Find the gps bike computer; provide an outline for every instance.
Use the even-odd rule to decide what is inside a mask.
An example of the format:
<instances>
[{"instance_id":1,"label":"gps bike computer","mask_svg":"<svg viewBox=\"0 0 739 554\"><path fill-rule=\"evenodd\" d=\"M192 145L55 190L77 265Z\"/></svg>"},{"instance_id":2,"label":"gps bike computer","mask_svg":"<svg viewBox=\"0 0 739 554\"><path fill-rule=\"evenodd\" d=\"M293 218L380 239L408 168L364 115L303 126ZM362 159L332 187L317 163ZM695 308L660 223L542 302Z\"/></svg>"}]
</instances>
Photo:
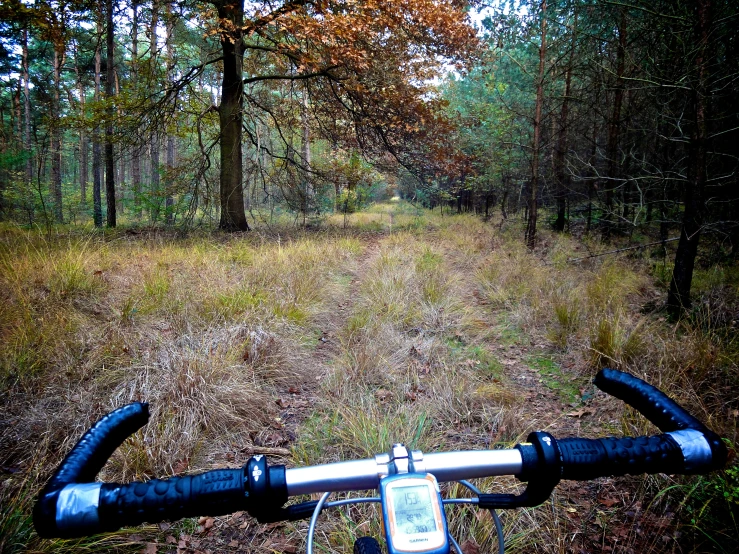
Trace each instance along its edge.
<instances>
[{"instance_id":1,"label":"gps bike computer","mask_svg":"<svg viewBox=\"0 0 739 554\"><path fill-rule=\"evenodd\" d=\"M426 554L448 554L450 550L446 518L437 481L432 474L408 473L384 477L380 482L380 493L384 527L389 554L421 553Z\"/></svg>"}]
</instances>

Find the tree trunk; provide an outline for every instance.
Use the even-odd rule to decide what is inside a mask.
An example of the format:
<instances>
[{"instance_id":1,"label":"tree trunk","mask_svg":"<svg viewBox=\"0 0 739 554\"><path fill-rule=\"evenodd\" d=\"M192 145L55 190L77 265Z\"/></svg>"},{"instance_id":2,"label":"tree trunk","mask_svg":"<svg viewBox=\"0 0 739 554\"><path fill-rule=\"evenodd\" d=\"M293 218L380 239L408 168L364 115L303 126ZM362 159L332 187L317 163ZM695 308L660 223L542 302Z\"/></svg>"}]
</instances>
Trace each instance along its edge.
<instances>
[{"instance_id":1,"label":"tree trunk","mask_svg":"<svg viewBox=\"0 0 739 554\"><path fill-rule=\"evenodd\" d=\"M114 34L113 11L113 0L106 0L106 15L107 19L106 42L107 57L106 66L106 99L108 103L106 117L105 146L106 199L107 215L106 222L108 227L116 227L115 170L113 140L113 122L115 114L113 102L114 94Z\"/></svg>"},{"instance_id":2,"label":"tree trunk","mask_svg":"<svg viewBox=\"0 0 739 554\"><path fill-rule=\"evenodd\" d=\"M541 145L541 129L546 51L546 32L547 22L546 18L547 0L542 0L541 7L541 45L539 51L539 62L534 123L532 174L529 195L527 224L525 237L528 248L533 249L536 243L537 208L537 193L539 182L539 161Z\"/></svg>"},{"instance_id":3,"label":"tree trunk","mask_svg":"<svg viewBox=\"0 0 739 554\"><path fill-rule=\"evenodd\" d=\"M102 200L101 196L102 182L101 168L102 156L100 138L100 131L99 120L96 118L95 126L93 130L93 160L92 164L93 172L93 217L95 227L102 227ZM94 94L95 102L99 103L101 99L101 54L99 40L95 52L95 57ZM97 32L99 38L102 34L102 16L98 16Z\"/></svg>"},{"instance_id":4,"label":"tree trunk","mask_svg":"<svg viewBox=\"0 0 739 554\"><path fill-rule=\"evenodd\" d=\"M30 185L33 179L33 162L31 152L31 122L30 99L30 88L29 83L30 77L28 53L28 29L24 28L23 33L22 56L24 91L24 109L25 121L23 137L23 146L27 157L25 165L25 176L26 182Z\"/></svg>"},{"instance_id":5,"label":"tree trunk","mask_svg":"<svg viewBox=\"0 0 739 554\"><path fill-rule=\"evenodd\" d=\"M171 135L167 136L166 157L166 180L165 221L167 225L171 225L174 221L173 207L174 203L172 193L173 183L172 178L175 165L175 137Z\"/></svg>"},{"instance_id":6,"label":"tree trunk","mask_svg":"<svg viewBox=\"0 0 739 554\"><path fill-rule=\"evenodd\" d=\"M311 156L310 130L309 123L309 109L307 87L303 92L301 113L302 133L302 153L303 161L306 170L303 173L305 205L304 218L307 211L311 211L315 203L314 194L309 171L312 163Z\"/></svg>"},{"instance_id":7,"label":"tree trunk","mask_svg":"<svg viewBox=\"0 0 739 554\"><path fill-rule=\"evenodd\" d=\"M131 152L131 173L133 196L134 214L138 219L141 215L141 167L140 158L141 150L138 141ZM131 7L133 12L132 23L132 43L131 66L131 87L135 92L138 86L138 29L139 21L138 6L139 8L138 0L132 0Z\"/></svg>"},{"instance_id":8,"label":"tree trunk","mask_svg":"<svg viewBox=\"0 0 739 554\"><path fill-rule=\"evenodd\" d=\"M156 130L153 130L150 139L150 216L152 223L158 220L160 208L160 192L159 155L159 136ZM151 74L156 76L158 47L157 40L158 14L159 4L158 0L152 0L150 34L149 32Z\"/></svg>"},{"instance_id":9,"label":"tree trunk","mask_svg":"<svg viewBox=\"0 0 739 554\"><path fill-rule=\"evenodd\" d=\"M124 207L123 203L126 196L126 177L127 157L124 148L120 148L116 165L116 176L115 180L116 186L116 198L117 206L124 214ZM120 96L120 92L119 75L117 69L114 68L115 80L114 78L115 86L114 94L116 98ZM119 105L114 111L119 119L123 117L123 111Z\"/></svg>"},{"instance_id":10,"label":"tree trunk","mask_svg":"<svg viewBox=\"0 0 739 554\"><path fill-rule=\"evenodd\" d=\"M626 10L622 7L620 20L617 27L619 39L617 49L617 71L614 98L613 110L609 127L607 146L607 173L608 181L606 185L606 213L603 219L603 239L609 239L614 225L613 217L615 212L614 205L614 192L619 174L619 165L617 161L621 124L621 115L624 93L625 50L626 46Z\"/></svg>"},{"instance_id":11,"label":"tree trunk","mask_svg":"<svg viewBox=\"0 0 739 554\"><path fill-rule=\"evenodd\" d=\"M554 161L556 177L557 195L557 218L555 224L555 230L561 232L565 230L566 216L566 206L567 192L569 188L569 181L565 167L565 157L567 150L567 130L568 120L569 100L571 89L571 82L577 32L577 9L575 8L574 20L572 32L572 38L570 46L570 54L565 76L565 88L560 115L557 146L555 152Z\"/></svg>"},{"instance_id":12,"label":"tree trunk","mask_svg":"<svg viewBox=\"0 0 739 554\"><path fill-rule=\"evenodd\" d=\"M166 144L166 167L165 190L165 223L170 226L173 222L173 209L174 203L172 195L173 183L173 177L175 162L175 137L168 134ZM172 10L172 2L167 2L166 7L166 44L167 66L167 81L171 85L174 79L174 57L173 40L174 22Z\"/></svg>"},{"instance_id":13,"label":"tree trunk","mask_svg":"<svg viewBox=\"0 0 739 554\"><path fill-rule=\"evenodd\" d=\"M696 0L696 39L698 43L698 51L694 63L696 82L692 92L694 107L694 129L691 137L690 146L688 179L685 185L684 210L681 234L675 259L674 269L667 301L668 311L671 317L678 318L684 310L691 306L690 292L694 266L705 212L704 191L707 180L707 135L706 126L707 116L706 87L707 75L707 48L709 35L711 0Z\"/></svg>"},{"instance_id":14,"label":"tree trunk","mask_svg":"<svg viewBox=\"0 0 739 554\"><path fill-rule=\"evenodd\" d=\"M63 63L64 55L63 49L55 44L54 50L53 65L53 72L54 86L52 107L51 114L51 139L50 143L51 153L51 185L53 200L53 208L54 218L57 223L63 223L62 189L61 186L62 179L61 172L61 142L60 109L61 67Z\"/></svg>"},{"instance_id":15,"label":"tree trunk","mask_svg":"<svg viewBox=\"0 0 739 554\"><path fill-rule=\"evenodd\" d=\"M88 139L84 124L81 124L79 134L79 180L81 203L83 209L87 204L87 191L88 169ZM80 116L84 117L85 109L85 91L83 81L79 71L78 58L79 52L75 52L75 71L77 79L77 83L79 96L79 110Z\"/></svg>"},{"instance_id":16,"label":"tree trunk","mask_svg":"<svg viewBox=\"0 0 739 554\"><path fill-rule=\"evenodd\" d=\"M220 193L221 211L219 227L227 231L249 231L244 208L242 180L242 115L243 93L242 67L243 57L242 35L243 15L243 0L226 0L217 6L219 18L228 22L232 30L221 30L221 44L224 57L221 102L218 109L219 113L221 135L220 140Z\"/></svg>"}]
</instances>

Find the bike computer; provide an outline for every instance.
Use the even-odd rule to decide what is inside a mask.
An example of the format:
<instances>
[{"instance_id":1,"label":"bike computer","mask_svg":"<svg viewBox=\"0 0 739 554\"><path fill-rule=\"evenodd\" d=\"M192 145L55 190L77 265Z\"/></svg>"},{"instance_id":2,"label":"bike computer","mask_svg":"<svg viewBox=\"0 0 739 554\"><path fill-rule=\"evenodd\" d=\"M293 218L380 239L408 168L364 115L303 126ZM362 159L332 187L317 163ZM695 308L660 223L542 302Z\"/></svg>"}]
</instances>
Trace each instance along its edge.
<instances>
[{"instance_id":1,"label":"bike computer","mask_svg":"<svg viewBox=\"0 0 739 554\"><path fill-rule=\"evenodd\" d=\"M384 526L389 554L421 553L426 554L448 554L450 550L446 519L437 481L432 474L411 473L388 476L380 480L380 492Z\"/></svg>"}]
</instances>

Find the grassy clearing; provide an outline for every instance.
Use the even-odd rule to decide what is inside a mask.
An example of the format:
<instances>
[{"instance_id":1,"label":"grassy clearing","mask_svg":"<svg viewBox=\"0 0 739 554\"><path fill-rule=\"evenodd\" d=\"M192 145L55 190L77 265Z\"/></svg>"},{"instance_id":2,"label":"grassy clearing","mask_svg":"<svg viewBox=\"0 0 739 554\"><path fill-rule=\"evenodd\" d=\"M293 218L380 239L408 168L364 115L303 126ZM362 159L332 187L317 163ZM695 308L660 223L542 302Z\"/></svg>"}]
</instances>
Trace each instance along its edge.
<instances>
[{"instance_id":1,"label":"grassy clearing","mask_svg":"<svg viewBox=\"0 0 739 554\"><path fill-rule=\"evenodd\" d=\"M91 235L44 238L34 233L4 235L0 248L0 284L3 291L0 357L1 406L0 445L2 467L3 529L16 543L50 545L33 540L27 516L30 496L82 432L103 413L136 399L150 402L153 421L124 445L105 468L103 478L110 480L149 478L222 465L235 452L249 451L253 437L279 417L274 401L281 388L300 385L314 368L306 360L335 294L340 287L336 278L351 265L364 246L353 237L295 235L278 241L255 235L240 240L218 236L114 238ZM112 540L117 547L126 542L125 533ZM99 546L77 544L74 548L95 551Z\"/></svg>"},{"instance_id":2,"label":"grassy clearing","mask_svg":"<svg viewBox=\"0 0 739 554\"><path fill-rule=\"evenodd\" d=\"M666 390L735 443L739 344L730 322L738 272L729 267L697 273L698 300L693 318L672 326L653 308L663 302L659 267L640 257L596 258L573 265L566 261L593 245L544 232L539 250L525 250L516 221L503 228L468 215L442 217L402 203L389 203L352 215L329 217L320 231L302 232L283 226L244 237L98 234L63 234L51 237L10 229L0 233L0 537L1 551L141 551L141 540L163 540L157 529L143 528L82 541L38 541L27 517L32 496L73 441L102 413L132 400L150 401L153 421L118 450L103 472L106 480L144 478L244 463L256 445L289 446L288 463L298 465L373 455L400 441L425 451L510 446L535 429L547 429L557 436L648 433L655 430L617 402L593 391L589 379L604 365L629 370ZM737 468L709 478L674 479L664 476L562 484L546 506L503 514L510 552L633 551L645 552L712 551L736 534ZM219 520L219 532L198 536L202 548L219 548L218 538L235 536L252 551L281 551L286 543L301 548L306 526L230 528L228 518ZM364 506L329 515L319 526L325 552L350 552L355 536L380 532L375 508ZM488 515L453 507L451 527L456 536L485 551L494 551L494 527ZM511 478L478 482L485 492L510 492L520 486ZM169 533L197 536L195 522L183 522ZM293 396L303 408L284 408Z\"/></svg>"}]
</instances>

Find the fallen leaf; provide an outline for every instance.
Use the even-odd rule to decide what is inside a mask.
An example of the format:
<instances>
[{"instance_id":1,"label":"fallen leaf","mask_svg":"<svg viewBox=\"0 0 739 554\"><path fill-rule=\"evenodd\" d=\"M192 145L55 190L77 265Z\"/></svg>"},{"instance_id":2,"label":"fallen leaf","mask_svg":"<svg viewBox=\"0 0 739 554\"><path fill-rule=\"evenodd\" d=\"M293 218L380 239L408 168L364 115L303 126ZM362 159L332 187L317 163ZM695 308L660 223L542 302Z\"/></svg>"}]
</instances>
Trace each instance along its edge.
<instances>
[{"instance_id":1,"label":"fallen leaf","mask_svg":"<svg viewBox=\"0 0 739 554\"><path fill-rule=\"evenodd\" d=\"M177 544L178 542L178 541L174 536L170 535L169 534L166 538L166 543L169 544Z\"/></svg>"},{"instance_id":2,"label":"fallen leaf","mask_svg":"<svg viewBox=\"0 0 739 554\"><path fill-rule=\"evenodd\" d=\"M233 548L237 548L239 547L239 543L236 539L232 540L228 543L228 546Z\"/></svg>"},{"instance_id":3,"label":"fallen leaf","mask_svg":"<svg viewBox=\"0 0 739 554\"><path fill-rule=\"evenodd\" d=\"M282 434L278 433L271 433L265 438L266 445L279 445L288 442Z\"/></svg>"},{"instance_id":4,"label":"fallen leaf","mask_svg":"<svg viewBox=\"0 0 739 554\"><path fill-rule=\"evenodd\" d=\"M156 554L157 552L157 547L156 543L147 543L145 547L141 550L141 554Z\"/></svg>"},{"instance_id":5,"label":"fallen leaf","mask_svg":"<svg viewBox=\"0 0 739 554\"><path fill-rule=\"evenodd\" d=\"M173 466L173 470L175 474L180 474L184 472L188 469L189 465L189 460L188 458L184 458L178 462ZM165 530L167 529L163 529L161 530Z\"/></svg>"},{"instance_id":6,"label":"fallen leaf","mask_svg":"<svg viewBox=\"0 0 739 554\"><path fill-rule=\"evenodd\" d=\"M375 396L378 400L383 401L391 397L392 397L392 392L389 391L385 389L379 389L375 392Z\"/></svg>"},{"instance_id":7,"label":"fallen leaf","mask_svg":"<svg viewBox=\"0 0 739 554\"><path fill-rule=\"evenodd\" d=\"M472 539L469 539L460 545L462 550L462 554L479 554L480 550L480 546Z\"/></svg>"},{"instance_id":8,"label":"fallen leaf","mask_svg":"<svg viewBox=\"0 0 739 554\"><path fill-rule=\"evenodd\" d=\"M601 504L609 508L620 502L618 501L620 500L612 498L604 497L598 500L600 504Z\"/></svg>"}]
</instances>

